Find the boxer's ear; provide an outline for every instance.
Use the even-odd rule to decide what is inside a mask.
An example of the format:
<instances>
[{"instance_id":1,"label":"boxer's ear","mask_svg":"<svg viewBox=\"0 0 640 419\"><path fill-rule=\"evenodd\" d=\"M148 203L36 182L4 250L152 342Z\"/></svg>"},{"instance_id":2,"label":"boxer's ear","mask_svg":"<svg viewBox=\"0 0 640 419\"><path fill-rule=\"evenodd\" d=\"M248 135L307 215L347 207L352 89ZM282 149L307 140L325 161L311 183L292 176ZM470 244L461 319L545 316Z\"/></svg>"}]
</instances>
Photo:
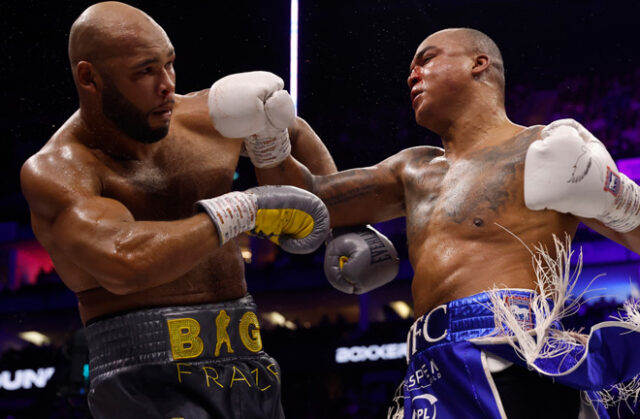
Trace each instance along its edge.
<instances>
[{"instance_id":1,"label":"boxer's ear","mask_svg":"<svg viewBox=\"0 0 640 419\"><path fill-rule=\"evenodd\" d=\"M483 72L487 70L490 64L489 57L485 54L480 54L475 56L473 65L471 70L472 72L472 76L475 78L479 77Z\"/></svg>"},{"instance_id":2,"label":"boxer's ear","mask_svg":"<svg viewBox=\"0 0 640 419\"><path fill-rule=\"evenodd\" d=\"M96 92L97 90L96 78L99 77L94 66L90 62L86 61L79 61L76 66L76 73L78 85L80 89Z\"/></svg>"}]
</instances>

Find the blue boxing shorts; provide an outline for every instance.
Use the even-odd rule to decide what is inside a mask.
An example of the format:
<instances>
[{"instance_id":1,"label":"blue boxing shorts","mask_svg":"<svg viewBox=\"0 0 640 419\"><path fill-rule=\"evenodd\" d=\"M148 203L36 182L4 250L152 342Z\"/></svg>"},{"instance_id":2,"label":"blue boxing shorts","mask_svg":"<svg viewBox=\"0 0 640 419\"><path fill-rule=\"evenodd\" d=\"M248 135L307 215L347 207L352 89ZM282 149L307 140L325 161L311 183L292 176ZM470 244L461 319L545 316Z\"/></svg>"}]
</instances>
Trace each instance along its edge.
<instances>
[{"instance_id":1,"label":"blue boxing shorts","mask_svg":"<svg viewBox=\"0 0 640 419\"><path fill-rule=\"evenodd\" d=\"M605 322L593 327L591 332L580 344L573 342L569 349L558 352L546 351L551 355L528 364L507 340L497 332L496 319L489 291L453 301L435 308L415 321L408 334L407 343L408 371L394 398L394 404L389 410L388 418L398 419L487 418L608 418L607 411L598 401L597 391L631 378L640 373L640 356L633 353L640 346L640 334L625 322ZM503 299L508 310L521 325L534 325L536 321L530 306L530 300L536 294L530 290L503 289L490 292Z\"/></svg>"},{"instance_id":2,"label":"blue boxing shorts","mask_svg":"<svg viewBox=\"0 0 640 419\"><path fill-rule=\"evenodd\" d=\"M90 409L94 419L111 418L205 419L220 418L284 418L281 402L280 370L277 362L263 351L255 305L250 295L241 299L213 304L155 308L136 311L96 321L87 325L86 334L89 346L90 389L88 399Z\"/></svg>"}]
</instances>

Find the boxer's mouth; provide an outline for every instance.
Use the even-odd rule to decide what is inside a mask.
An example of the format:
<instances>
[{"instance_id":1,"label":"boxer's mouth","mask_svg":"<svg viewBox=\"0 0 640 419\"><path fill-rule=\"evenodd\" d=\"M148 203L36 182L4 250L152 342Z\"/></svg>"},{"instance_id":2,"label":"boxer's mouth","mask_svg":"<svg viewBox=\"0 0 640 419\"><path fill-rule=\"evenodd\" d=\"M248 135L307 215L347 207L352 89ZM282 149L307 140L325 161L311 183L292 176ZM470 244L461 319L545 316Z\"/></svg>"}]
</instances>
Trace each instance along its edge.
<instances>
[{"instance_id":1,"label":"boxer's mouth","mask_svg":"<svg viewBox=\"0 0 640 419\"><path fill-rule=\"evenodd\" d=\"M168 118L172 115L174 103L173 101L166 103L154 109L151 113L157 116L159 116L163 118Z\"/></svg>"},{"instance_id":2,"label":"boxer's mouth","mask_svg":"<svg viewBox=\"0 0 640 419\"><path fill-rule=\"evenodd\" d=\"M417 89L413 89L410 94L411 98L412 105L415 105L416 100L424 91Z\"/></svg>"}]
</instances>

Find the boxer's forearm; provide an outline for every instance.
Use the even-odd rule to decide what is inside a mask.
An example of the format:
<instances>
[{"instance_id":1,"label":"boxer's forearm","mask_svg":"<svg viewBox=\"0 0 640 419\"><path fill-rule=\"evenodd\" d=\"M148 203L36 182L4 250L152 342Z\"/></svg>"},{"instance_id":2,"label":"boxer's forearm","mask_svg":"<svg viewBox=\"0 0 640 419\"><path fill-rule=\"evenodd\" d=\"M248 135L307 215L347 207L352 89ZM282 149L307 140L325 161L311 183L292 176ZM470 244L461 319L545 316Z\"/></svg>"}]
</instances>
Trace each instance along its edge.
<instances>
[{"instance_id":1,"label":"boxer's forearm","mask_svg":"<svg viewBox=\"0 0 640 419\"><path fill-rule=\"evenodd\" d=\"M162 222L134 222L132 226L120 233L109 245L113 245L112 250L109 254L102 254L103 258L97 260L104 261L99 272L108 290L122 294L127 294L151 288L174 281L190 271L205 258L220 248L218 234L215 227L203 213L185 220Z\"/></svg>"},{"instance_id":2,"label":"boxer's forearm","mask_svg":"<svg viewBox=\"0 0 640 419\"><path fill-rule=\"evenodd\" d=\"M256 177L259 185L289 185L296 186L309 191L313 192L314 184L314 176L308 168L290 155L277 166L265 168L255 168Z\"/></svg>"},{"instance_id":3,"label":"boxer's forearm","mask_svg":"<svg viewBox=\"0 0 640 419\"><path fill-rule=\"evenodd\" d=\"M622 245L627 247L630 250L640 255L640 227L635 228L637 229L631 231L627 233L618 233L622 238Z\"/></svg>"},{"instance_id":4,"label":"boxer's forearm","mask_svg":"<svg viewBox=\"0 0 640 419\"><path fill-rule=\"evenodd\" d=\"M593 230L613 241L640 255L640 227L637 228L629 232L625 233L618 232L609 228L599 221L595 219L577 217L580 221Z\"/></svg>"},{"instance_id":5,"label":"boxer's forearm","mask_svg":"<svg viewBox=\"0 0 640 419\"><path fill-rule=\"evenodd\" d=\"M259 184L263 185L286 184L297 186L309 190L313 187L310 175L329 175L338 171L331 155L326 147L308 124L302 118L296 118L296 122L289 129L291 144L291 155L277 166L266 168L255 167L256 176Z\"/></svg>"},{"instance_id":6,"label":"boxer's forearm","mask_svg":"<svg viewBox=\"0 0 640 419\"><path fill-rule=\"evenodd\" d=\"M617 233L621 238L621 244L637 254L640 254L640 227L626 233Z\"/></svg>"},{"instance_id":7,"label":"boxer's forearm","mask_svg":"<svg viewBox=\"0 0 640 419\"><path fill-rule=\"evenodd\" d=\"M216 229L207 216L202 214L183 220L167 222L149 221L136 221L123 217L119 219L108 217L78 217L73 214L60 215L54 224L52 231L57 236L56 240L57 246L69 257L72 262L92 276L104 288L115 294L128 294L161 285L175 280L190 270L219 247L219 241Z\"/></svg>"},{"instance_id":8,"label":"boxer's forearm","mask_svg":"<svg viewBox=\"0 0 640 419\"><path fill-rule=\"evenodd\" d=\"M315 175L327 175L337 172L337 168L333 159L328 149L306 121L298 117L294 125L289 129L291 144L291 153L295 158L309 169L309 171Z\"/></svg>"}]
</instances>

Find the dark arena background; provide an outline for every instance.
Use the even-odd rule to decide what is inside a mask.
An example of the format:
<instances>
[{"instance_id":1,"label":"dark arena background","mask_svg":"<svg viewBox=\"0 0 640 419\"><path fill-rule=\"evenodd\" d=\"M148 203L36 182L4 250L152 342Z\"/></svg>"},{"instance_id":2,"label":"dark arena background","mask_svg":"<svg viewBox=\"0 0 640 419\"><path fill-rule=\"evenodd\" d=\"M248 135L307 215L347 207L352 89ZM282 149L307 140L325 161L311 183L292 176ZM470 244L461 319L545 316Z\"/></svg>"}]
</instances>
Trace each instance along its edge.
<instances>
[{"instance_id":1,"label":"dark arena background","mask_svg":"<svg viewBox=\"0 0 640 419\"><path fill-rule=\"evenodd\" d=\"M372 165L409 146L440 143L438 138L415 124L406 81L409 64L418 44L431 32L448 27L472 27L489 34L503 51L507 81L507 111L513 121L524 125L543 124L568 116L580 121L605 143L622 171L635 180L640 179L640 90L639 1L511 1L483 0L385 1L381 0L327 1L299 0L297 65L298 113L320 134L340 169ZM36 242L30 228L29 211L18 184L21 164L42 146L78 106L67 57L67 37L71 23L93 1L57 1L5 0L0 3L0 68L2 97L0 119L2 181L0 211L0 418L89 418L86 401L88 372L86 347L74 295L64 287L44 249ZM324 247L309 256L290 256L264 240L242 238L247 281L260 309L264 348L282 364L284 410L290 418L383 418L404 372L404 340L412 321L411 298L412 271L407 258L405 228L403 219L375 225L395 243L402 261L399 276L389 285L361 296L343 294L329 286L322 271ZM176 49L177 92L184 93L208 88L219 77L239 71L268 70L281 76L290 90L291 1L130 1L149 14L166 30ZM569 323L593 324L616 312L626 298L640 296L640 257L581 226L573 246L584 253L584 268L579 290L600 273L607 273L592 284L591 299ZM233 188L241 191L256 184L251 164L241 158ZM624 404L614 413L624 417L638 417Z\"/></svg>"}]
</instances>

